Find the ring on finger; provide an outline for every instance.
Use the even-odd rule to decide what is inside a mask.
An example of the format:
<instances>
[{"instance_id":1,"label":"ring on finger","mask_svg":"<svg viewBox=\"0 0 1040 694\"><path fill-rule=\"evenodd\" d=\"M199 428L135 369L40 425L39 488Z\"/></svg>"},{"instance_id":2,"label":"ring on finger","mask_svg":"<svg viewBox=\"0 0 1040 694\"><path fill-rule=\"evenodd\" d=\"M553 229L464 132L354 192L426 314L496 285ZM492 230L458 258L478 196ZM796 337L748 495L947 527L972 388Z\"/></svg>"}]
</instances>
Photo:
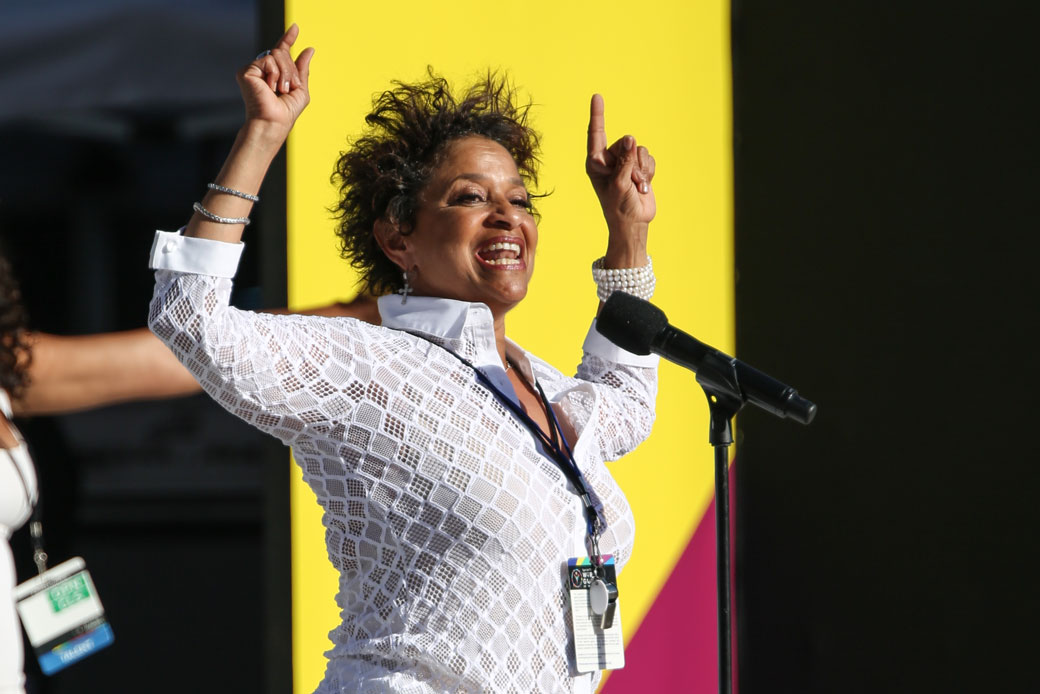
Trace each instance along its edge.
<instances>
[{"instance_id":1,"label":"ring on finger","mask_svg":"<svg viewBox=\"0 0 1040 694\"><path fill-rule=\"evenodd\" d=\"M271 50L265 50L258 54L257 55L254 59L255 60L259 60L269 55L271 55Z\"/></svg>"}]
</instances>

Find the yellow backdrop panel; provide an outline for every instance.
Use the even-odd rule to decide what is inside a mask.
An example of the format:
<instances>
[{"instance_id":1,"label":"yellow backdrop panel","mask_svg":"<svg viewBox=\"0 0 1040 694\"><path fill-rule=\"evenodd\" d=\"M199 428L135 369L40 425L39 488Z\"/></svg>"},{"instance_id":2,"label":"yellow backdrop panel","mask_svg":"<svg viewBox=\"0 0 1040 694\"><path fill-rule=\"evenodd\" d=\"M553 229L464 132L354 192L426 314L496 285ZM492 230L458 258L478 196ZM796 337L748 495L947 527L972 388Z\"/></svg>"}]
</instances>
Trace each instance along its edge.
<instances>
[{"instance_id":1,"label":"yellow backdrop panel","mask_svg":"<svg viewBox=\"0 0 1040 694\"><path fill-rule=\"evenodd\" d=\"M725 350L733 347L729 6L725 0L662 2L641 6L626 1L568 2L533 0L517 5L459 1L440 3L400 0L392 4L289 0L284 16L302 27L298 46L316 46L311 78L312 102L290 138L288 153L288 268L290 305L305 307L354 296L356 276L338 255L329 208L336 196L329 179L338 152L360 132L373 96L395 79L422 79L428 64L458 84L490 68L505 68L536 104L532 122L544 135L541 187L554 193L540 203L542 218L535 278L526 301L508 318L509 337L571 373L580 359L580 345L597 306L589 266L605 250L606 232L596 199L583 173L589 100L594 91L605 95L607 138L612 142L628 132L650 148L658 163L655 185L659 210L650 232L650 250L658 279L656 301L672 321ZM627 635L631 639L713 495L712 451L707 443L708 408L692 375L668 364L662 367L657 423L649 443L611 468L634 507L638 536L634 555L620 582ZM294 468L292 489L293 639L295 691L311 692L323 676L327 634L338 622L335 573L327 561L318 505Z\"/></svg>"}]
</instances>

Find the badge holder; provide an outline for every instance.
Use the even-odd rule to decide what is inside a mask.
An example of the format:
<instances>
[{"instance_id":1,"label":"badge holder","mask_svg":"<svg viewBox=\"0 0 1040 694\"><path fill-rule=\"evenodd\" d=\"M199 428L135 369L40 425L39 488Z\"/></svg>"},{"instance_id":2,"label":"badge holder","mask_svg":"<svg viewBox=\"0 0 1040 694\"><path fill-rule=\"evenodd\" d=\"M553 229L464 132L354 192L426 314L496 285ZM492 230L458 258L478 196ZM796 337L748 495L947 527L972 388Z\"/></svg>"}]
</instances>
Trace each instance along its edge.
<instances>
[{"instance_id":1,"label":"badge holder","mask_svg":"<svg viewBox=\"0 0 1040 694\"><path fill-rule=\"evenodd\" d=\"M39 575L17 586L14 591L17 609L24 628L44 674L51 675L111 644L114 637L91 577L81 557L75 557L52 568L47 568L47 555L42 546L42 524L38 520L38 508L29 526L34 546L34 559Z\"/></svg>"},{"instance_id":2,"label":"badge holder","mask_svg":"<svg viewBox=\"0 0 1040 694\"><path fill-rule=\"evenodd\" d=\"M619 669L624 667L624 645L617 599L618 594L615 563L613 555L604 555L595 564L590 557L570 558L567 567L567 579L574 639L576 671L582 673L608 669Z\"/></svg>"}]
</instances>

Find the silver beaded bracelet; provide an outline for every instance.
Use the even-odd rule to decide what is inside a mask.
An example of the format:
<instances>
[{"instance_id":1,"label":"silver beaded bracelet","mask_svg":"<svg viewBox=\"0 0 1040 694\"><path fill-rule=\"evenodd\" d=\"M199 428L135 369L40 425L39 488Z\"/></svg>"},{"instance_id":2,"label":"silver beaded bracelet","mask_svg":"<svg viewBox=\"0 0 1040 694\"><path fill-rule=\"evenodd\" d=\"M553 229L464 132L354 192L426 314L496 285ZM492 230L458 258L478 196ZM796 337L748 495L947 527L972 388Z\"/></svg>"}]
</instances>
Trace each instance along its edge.
<instances>
[{"instance_id":1,"label":"silver beaded bracelet","mask_svg":"<svg viewBox=\"0 0 1040 694\"><path fill-rule=\"evenodd\" d=\"M247 217L236 218L230 217L223 217L215 214L206 209L200 202L195 202L193 206L194 211L206 218L212 221L223 224L238 224L249 225L251 220Z\"/></svg>"},{"instance_id":2,"label":"silver beaded bracelet","mask_svg":"<svg viewBox=\"0 0 1040 694\"><path fill-rule=\"evenodd\" d=\"M211 182L207 184L207 187L212 190L231 195L248 200L255 203L259 202L260 199L258 195L254 195L216 184Z\"/></svg>"},{"instance_id":3,"label":"silver beaded bracelet","mask_svg":"<svg viewBox=\"0 0 1040 694\"><path fill-rule=\"evenodd\" d=\"M592 263L593 278L597 286L597 296L602 301L606 301L614 291L622 291L646 300L650 299L653 295L656 283L651 260L648 255L648 262L646 266L639 268L607 269L603 267L605 258L601 257Z\"/></svg>"}]
</instances>

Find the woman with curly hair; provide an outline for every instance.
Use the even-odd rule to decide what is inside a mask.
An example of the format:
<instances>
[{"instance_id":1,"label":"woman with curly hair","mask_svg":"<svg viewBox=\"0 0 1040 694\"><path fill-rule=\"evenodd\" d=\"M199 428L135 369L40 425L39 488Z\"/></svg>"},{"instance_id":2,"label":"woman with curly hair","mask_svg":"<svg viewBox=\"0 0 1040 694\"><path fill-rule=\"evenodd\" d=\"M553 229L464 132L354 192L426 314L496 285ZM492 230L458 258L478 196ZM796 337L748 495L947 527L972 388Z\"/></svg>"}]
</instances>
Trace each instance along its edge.
<instances>
[{"instance_id":1,"label":"woman with curly hair","mask_svg":"<svg viewBox=\"0 0 1040 694\"><path fill-rule=\"evenodd\" d=\"M340 157L333 178L340 190L338 231L344 253L378 300L380 326L350 319L258 315L231 309L227 303L247 217L268 167L309 100L308 79L312 48L290 56L299 29L293 24L276 46L238 72L247 117L225 164L181 233L158 232L151 257L157 280L148 323L215 398L232 413L289 444L322 508L328 557L339 573L341 623L330 635L333 645L319 692L593 692L601 672L575 655L575 624L594 619L585 605L569 608L565 583L569 558L588 558L602 582L601 631L612 603L608 567L619 571L631 553L635 526L628 503L604 464L630 451L650 433L656 394L656 358L625 353L590 328L576 377L568 377L506 338L506 314L526 296L539 236L533 204L539 140L507 79L490 75L458 93L434 74L419 84L397 83L375 100L365 133ZM601 300L619 286L648 298L654 283L646 249L647 227L655 213L652 157L628 135L607 147L601 97L592 99L586 167L607 223L606 255L592 265Z\"/></svg>"}]
</instances>

